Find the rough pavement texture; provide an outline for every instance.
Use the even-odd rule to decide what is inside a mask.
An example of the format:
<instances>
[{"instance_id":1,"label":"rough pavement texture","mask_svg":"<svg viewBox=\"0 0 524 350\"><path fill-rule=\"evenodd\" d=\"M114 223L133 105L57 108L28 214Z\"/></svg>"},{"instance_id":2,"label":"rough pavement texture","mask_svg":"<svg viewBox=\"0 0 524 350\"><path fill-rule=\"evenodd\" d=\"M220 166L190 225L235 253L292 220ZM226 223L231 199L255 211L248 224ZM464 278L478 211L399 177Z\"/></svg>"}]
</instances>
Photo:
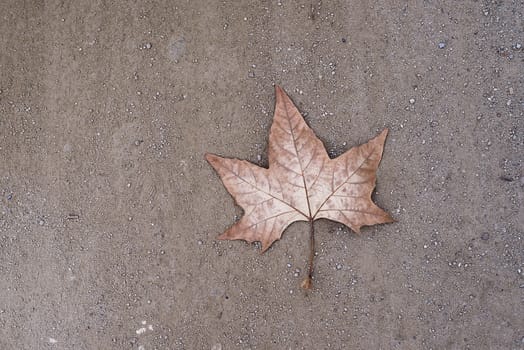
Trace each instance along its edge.
<instances>
[{"instance_id":1,"label":"rough pavement texture","mask_svg":"<svg viewBox=\"0 0 524 350\"><path fill-rule=\"evenodd\" d=\"M524 98L523 1L180 1L2 1L0 7L0 349L522 349L524 345L523 302L523 178L522 173ZM308 248L307 223L294 223L266 254L260 255L257 245L215 240L241 213L203 157L206 151L267 164L267 140L274 104L273 83L284 87L333 156L373 137L383 127L390 127L374 200L398 219L398 223L365 228L359 237L337 223L316 221L318 249L314 290L306 295L298 286L304 275Z\"/></svg>"}]
</instances>

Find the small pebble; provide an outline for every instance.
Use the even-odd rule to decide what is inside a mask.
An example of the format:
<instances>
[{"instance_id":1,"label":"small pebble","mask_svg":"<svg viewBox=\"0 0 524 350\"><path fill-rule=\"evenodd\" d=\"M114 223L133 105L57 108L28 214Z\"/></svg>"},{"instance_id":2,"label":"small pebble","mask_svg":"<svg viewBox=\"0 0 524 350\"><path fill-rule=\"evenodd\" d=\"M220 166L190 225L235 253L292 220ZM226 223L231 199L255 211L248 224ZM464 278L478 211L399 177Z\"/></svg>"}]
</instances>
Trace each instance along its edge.
<instances>
[{"instance_id":1,"label":"small pebble","mask_svg":"<svg viewBox=\"0 0 524 350\"><path fill-rule=\"evenodd\" d=\"M152 45L151 43L146 43L145 46L146 49L151 49Z\"/></svg>"},{"instance_id":2,"label":"small pebble","mask_svg":"<svg viewBox=\"0 0 524 350\"><path fill-rule=\"evenodd\" d=\"M487 232L485 232L481 234L481 239L485 241L489 239L489 233Z\"/></svg>"},{"instance_id":3,"label":"small pebble","mask_svg":"<svg viewBox=\"0 0 524 350\"><path fill-rule=\"evenodd\" d=\"M413 98L412 97L409 101L410 104L414 104L415 103L415 99Z\"/></svg>"},{"instance_id":4,"label":"small pebble","mask_svg":"<svg viewBox=\"0 0 524 350\"><path fill-rule=\"evenodd\" d=\"M337 264L336 266L336 270L341 270L342 269L342 265L341 264Z\"/></svg>"},{"instance_id":5,"label":"small pebble","mask_svg":"<svg viewBox=\"0 0 524 350\"><path fill-rule=\"evenodd\" d=\"M446 47L446 43L444 42L440 42L438 45L439 49L444 49Z\"/></svg>"},{"instance_id":6,"label":"small pebble","mask_svg":"<svg viewBox=\"0 0 524 350\"><path fill-rule=\"evenodd\" d=\"M254 78L255 77L255 73L252 71L251 70L248 74L248 75L250 78Z\"/></svg>"}]
</instances>

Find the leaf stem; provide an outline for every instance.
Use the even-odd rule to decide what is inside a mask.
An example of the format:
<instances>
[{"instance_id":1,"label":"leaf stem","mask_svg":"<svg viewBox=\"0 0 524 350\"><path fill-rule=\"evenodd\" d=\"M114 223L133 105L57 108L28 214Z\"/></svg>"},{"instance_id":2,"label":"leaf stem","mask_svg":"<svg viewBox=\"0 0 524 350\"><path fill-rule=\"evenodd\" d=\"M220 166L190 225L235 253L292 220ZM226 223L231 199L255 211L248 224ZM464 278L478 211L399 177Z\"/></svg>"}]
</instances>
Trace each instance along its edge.
<instances>
[{"instance_id":1,"label":"leaf stem","mask_svg":"<svg viewBox=\"0 0 524 350\"><path fill-rule=\"evenodd\" d=\"M315 245L314 228L313 219L309 219L310 233L310 248L308 264L308 276L302 281L301 286L304 289L311 289L312 287L312 279L314 268L313 261L314 263L315 249Z\"/></svg>"}]
</instances>

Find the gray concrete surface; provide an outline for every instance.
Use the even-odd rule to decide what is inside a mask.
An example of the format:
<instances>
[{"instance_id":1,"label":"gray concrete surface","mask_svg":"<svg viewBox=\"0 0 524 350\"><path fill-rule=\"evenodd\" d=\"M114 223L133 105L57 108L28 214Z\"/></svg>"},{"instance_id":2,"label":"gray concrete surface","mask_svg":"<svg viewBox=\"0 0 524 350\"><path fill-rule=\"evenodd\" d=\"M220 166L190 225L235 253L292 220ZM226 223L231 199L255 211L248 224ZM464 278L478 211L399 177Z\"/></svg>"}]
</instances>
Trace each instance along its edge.
<instances>
[{"instance_id":1,"label":"gray concrete surface","mask_svg":"<svg viewBox=\"0 0 524 350\"><path fill-rule=\"evenodd\" d=\"M0 1L0 349L524 349L523 300L523 104L524 40L523 1L84 1ZM241 213L203 157L205 151L247 159L264 166L267 162L266 144L274 105L273 83L284 87L333 156L371 138L384 127L390 128L374 200L398 219L398 223L365 228L361 237L330 221L316 222L318 249L315 289L307 295L298 286L304 275L308 245L306 224L294 223L266 254L260 255L257 245L215 240Z\"/></svg>"}]
</instances>

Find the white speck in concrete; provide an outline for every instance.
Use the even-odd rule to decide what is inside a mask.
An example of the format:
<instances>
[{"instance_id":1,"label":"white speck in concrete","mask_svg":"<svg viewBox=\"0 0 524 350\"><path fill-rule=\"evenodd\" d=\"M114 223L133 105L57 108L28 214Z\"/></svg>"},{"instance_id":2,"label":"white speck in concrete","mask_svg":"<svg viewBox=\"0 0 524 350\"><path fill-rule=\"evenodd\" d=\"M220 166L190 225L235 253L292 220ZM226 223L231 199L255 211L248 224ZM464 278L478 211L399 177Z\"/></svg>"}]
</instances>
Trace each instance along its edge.
<instances>
[{"instance_id":1,"label":"white speck in concrete","mask_svg":"<svg viewBox=\"0 0 524 350\"><path fill-rule=\"evenodd\" d=\"M143 328L140 328L136 330L136 334L139 335L144 334L142 333L146 332L146 328L145 327L141 327Z\"/></svg>"},{"instance_id":2,"label":"white speck in concrete","mask_svg":"<svg viewBox=\"0 0 524 350\"><path fill-rule=\"evenodd\" d=\"M56 339L49 337L48 340L50 344L56 344L58 341Z\"/></svg>"}]
</instances>

